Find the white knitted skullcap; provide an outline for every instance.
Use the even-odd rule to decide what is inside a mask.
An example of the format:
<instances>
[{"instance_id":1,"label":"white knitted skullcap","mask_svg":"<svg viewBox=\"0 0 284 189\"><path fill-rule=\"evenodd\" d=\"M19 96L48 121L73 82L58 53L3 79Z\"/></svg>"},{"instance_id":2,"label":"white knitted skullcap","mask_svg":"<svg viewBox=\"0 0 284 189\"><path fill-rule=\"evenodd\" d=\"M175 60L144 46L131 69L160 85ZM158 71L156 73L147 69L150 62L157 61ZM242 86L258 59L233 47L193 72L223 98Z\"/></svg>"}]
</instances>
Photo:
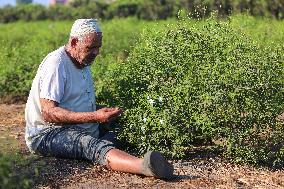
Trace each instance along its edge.
<instances>
[{"instance_id":1,"label":"white knitted skullcap","mask_svg":"<svg viewBox=\"0 0 284 189\"><path fill-rule=\"evenodd\" d=\"M85 35L89 33L96 32L101 32L101 30L96 19L77 19L74 23L71 29L70 36L73 37L83 37Z\"/></svg>"}]
</instances>

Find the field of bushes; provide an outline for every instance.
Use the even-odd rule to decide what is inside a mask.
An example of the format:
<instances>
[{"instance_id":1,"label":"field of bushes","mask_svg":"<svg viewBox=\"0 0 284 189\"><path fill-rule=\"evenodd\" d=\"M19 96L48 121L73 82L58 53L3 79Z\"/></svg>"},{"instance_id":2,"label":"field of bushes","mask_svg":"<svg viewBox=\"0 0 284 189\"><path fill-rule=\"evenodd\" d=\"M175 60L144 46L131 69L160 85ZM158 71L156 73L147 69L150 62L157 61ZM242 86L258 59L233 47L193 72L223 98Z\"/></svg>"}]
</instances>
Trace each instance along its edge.
<instances>
[{"instance_id":1,"label":"field of bushes","mask_svg":"<svg viewBox=\"0 0 284 189\"><path fill-rule=\"evenodd\" d=\"M283 45L280 41L284 36L278 36L280 40L273 37L273 32L280 31L283 27L282 22L272 22L268 20L258 20L251 17L237 16L224 21L217 21L213 19L207 19L198 22L186 19L146 29L136 43L128 58L107 73L101 89L98 94L103 101L111 105L118 105L126 109L125 114L121 121L124 126L120 131L120 136L138 149L141 155L150 149L156 149L171 157L182 158L194 147L205 147L218 149L227 157L236 162L244 162L279 167L283 167L283 122L279 117L283 110ZM263 27L263 31L256 28Z\"/></svg>"},{"instance_id":2,"label":"field of bushes","mask_svg":"<svg viewBox=\"0 0 284 189\"><path fill-rule=\"evenodd\" d=\"M50 19L51 20L72 20L83 17L94 17L106 20L117 18L122 18L132 16L140 19L151 20L167 19L168 18L176 17L178 10L183 10L187 12L190 12L192 17L207 17L213 12L217 12L219 17L226 17L234 13L249 13L250 15L280 19L284 19L284 3L280 0L208 0L204 1L198 0L146 0L119 0L109 3L105 0L73 0L66 6L55 6L47 7L37 4L20 4L17 6L7 6L0 9L0 23L5 23L19 21L19 20L26 21L34 21Z\"/></svg>"},{"instance_id":3,"label":"field of bushes","mask_svg":"<svg viewBox=\"0 0 284 189\"><path fill-rule=\"evenodd\" d=\"M116 129L121 139L127 141L132 149L137 149L136 153L141 154L150 149L160 150L169 157L178 158L187 158L187 152L196 147L213 148L234 162L267 165L275 168L284 167L284 141L283 137L284 129L281 115L284 109L284 48L283 44L284 36L284 22L268 19L260 19L245 15L236 15L221 20L214 17L196 20L183 17L181 12L181 18L159 21L144 21L133 18L115 19L108 21L102 21L103 39L103 45L100 55L92 66L98 103L125 108L125 114L119 121L123 127ZM25 99L28 94L33 77L39 64L46 54L67 42L69 31L72 25L72 21L41 21L39 22L19 22L0 25L0 94L2 101L17 99Z\"/></svg>"}]
</instances>

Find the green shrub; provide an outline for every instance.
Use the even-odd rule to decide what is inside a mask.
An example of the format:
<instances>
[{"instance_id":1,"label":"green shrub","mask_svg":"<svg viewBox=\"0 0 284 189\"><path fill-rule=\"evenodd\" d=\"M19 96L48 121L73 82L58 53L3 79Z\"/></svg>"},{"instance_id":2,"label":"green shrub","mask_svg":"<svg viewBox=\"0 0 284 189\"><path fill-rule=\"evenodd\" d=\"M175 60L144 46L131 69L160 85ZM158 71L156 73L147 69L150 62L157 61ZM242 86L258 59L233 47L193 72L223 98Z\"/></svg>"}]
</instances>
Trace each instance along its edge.
<instances>
[{"instance_id":1,"label":"green shrub","mask_svg":"<svg viewBox=\"0 0 284 189\"><path fill-rule=\"evenodd\" d=\"M12 183L9 183L9 178L11 174L11 165L7 158L3 157L2 153L1 155L0 153L0 188L5 188L10 184Z\"/></svg>"},{"instance_id":2,"label":"green shrub","mask_svg":"<svg viewBox=\"0 0 284 189\"><path fill-rule=\"evenodd\" d=\"M108 6L107 10L107 14L106 18L111 19L109 18L120 17L124 17L133 16L137 15L138 7L141 6L142 2L141 0L140 1L134 0L121 0L113 3Z\"/></svg>"},{"instance_id":3,"label":"green shrub","mask_svg":"<svg viewBox=\"0 0 284 189\"><path fill-rule=\"evenodd\" d=\"M228 23L211 20L207 20L203 27L195 27L193 23L180 22L175 25L171 25L162 30L155 27L144 33L125 63L119 65L109 76L105 84L106 88L98 95L103 95L105 99L113 99L105 102L111 105L117 105L126 109L122 120L123 126L120 135L122 139L126 140L139 149L139 154L151 149L159 150L173 157L183 157L188 149L192 146L219 144L226 150L225 154L240 162L248 162L257 163L265 161L264 157L272 156L270 160L283 154L283 145L275 151L278 156L266 153L272 148L278 145L280 140L283 144L283 138L274 134L284 129L277 117L283 109L283 49L272 48L259 46L256 42L231 28ZM278 140L268 141L272 135Z\"/></svg>"},{"instance_id":4,"label":"green shrub","mask_svg":"<svg viewBox=\"0 0 284 189\"><path fill-rule=\"evenodd\" d=\"M179 3L178 3L174 0L147 0L149 1L144 1L138 8L137 14L138 18L143 19L149 20L166 19L171 17L175 17L178 11L178 7Z\"/></svg>"},{"instance_id":5,"label":"green shrub","mask_svg":"<svg viewBox=\"0 0 284 189\"><path fill-rule=\"evenodd\" d=\"M29 188L30 186L29 180L28 179L23 177L24 176L17 176L13 173L12 168L12 163L11 158L10 158L6 155L4 155L0 153L0 188L7 189L16 189Z\"/></svg>"},{"instance_id":6,"label":"green shrub","mask_svg":"<svg viewBox=\"0 0 284 189\"><path fill-rule=\"evenodd\" d=\"M0 26L1 33L0 36L0 43L2 47L0 50L0 97L7 96L27 96L30 89L31 83L38 66L44 57L51 51L64 44L68 37L68 25L48 22L36 23L14 23ZM69 27L72 25L69 22Z\"/></svg>"},{"instance_id":7,"label":"green shrub","mask_svg":"<svg viewBox=\"0 0 284 189\"><path fill-rule=\"evenodd\" d=\"M283 38L283 36L277 34L280 32L284 29L284 22L274 22L277 20L274 20L266 18L260 19L256 19L255 17L247 15L248 14L239 14L235 15L230 16L230 25L238 30L240 30L240 32L250 36L252 38L262 44L262 46L275 46L274 43L276 43L280 42ZM273 28L273 30L270 29Z\"/></svg>"}]
</instances>

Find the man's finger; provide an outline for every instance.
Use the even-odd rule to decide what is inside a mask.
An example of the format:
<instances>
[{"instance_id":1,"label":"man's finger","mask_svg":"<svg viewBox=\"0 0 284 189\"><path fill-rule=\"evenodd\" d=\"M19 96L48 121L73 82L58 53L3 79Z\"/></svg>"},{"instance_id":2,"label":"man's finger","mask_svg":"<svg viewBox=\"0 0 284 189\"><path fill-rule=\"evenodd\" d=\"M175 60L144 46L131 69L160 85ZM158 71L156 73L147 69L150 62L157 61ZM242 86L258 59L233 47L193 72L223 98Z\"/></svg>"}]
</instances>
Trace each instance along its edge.
<instances>
[{"instance_id":1,"label":"man's finger","mask_svg":"<svg viewBox=\"0 0 284 189\"><path fill-rule=\"evenodd\" d=\"M115 117L119 116L122 112L121 110L115 110L117 111L109 112L111 117Z\"/></svg>"},{"instance_id":2,"label":"man's finger","mask_svg":"<svg viewBox=\"0 0 284 189\"><path fill-rule=\"evenodd\" d=\"M105 111L108 112L114 112L114 113L118 112L122 113L122 109L118 108L107 108L109 109Z\"/></svg>"},{"instance_id":3,"label":"man's finger","mask_svg":"<svg viewBox=\"0 0 284 189\"><path fill-rule=\"evenodd\" d=\"M104 108L104 111L107 112L112 112L117 110L117 108Z\"/></svg>"}]
</instances>

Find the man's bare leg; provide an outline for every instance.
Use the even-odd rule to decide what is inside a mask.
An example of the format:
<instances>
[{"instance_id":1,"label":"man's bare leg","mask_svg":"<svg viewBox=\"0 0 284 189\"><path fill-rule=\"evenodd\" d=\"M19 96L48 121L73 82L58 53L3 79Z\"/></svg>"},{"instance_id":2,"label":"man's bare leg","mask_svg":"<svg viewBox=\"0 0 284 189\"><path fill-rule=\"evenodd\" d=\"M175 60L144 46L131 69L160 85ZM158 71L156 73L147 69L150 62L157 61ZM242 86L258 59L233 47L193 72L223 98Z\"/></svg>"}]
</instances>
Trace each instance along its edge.
<instances>
[{"instance_id":1,"label":"man's bare leg","mask_svg":"<svg viewBox=\"0 0 284 189\"><path fill-rule=\"evenodd\" d=\"M123 151L116 149L112 149L106 154L107 166L111 169L117 171L132 173L137 174L142 174L141 167L143 159L133 156Z\"/></svg>"},{"instance_id":2,"label":"man's bare leg","mask_svg":"<svg viewBox=\"0 0 284 189\"><path fill-rule=\"evenodd\" d=\"M113 170L118 171L131 173L138 174L142 174L148 176L153 176L159 178L169 179L172 178L173 174L173 167L163 156L160 152L152 151L148 152L145 154L143 160L142 158L138 158L118 149L111 149L106 155L107 167Z\"/></svg>"}]
</instances>

